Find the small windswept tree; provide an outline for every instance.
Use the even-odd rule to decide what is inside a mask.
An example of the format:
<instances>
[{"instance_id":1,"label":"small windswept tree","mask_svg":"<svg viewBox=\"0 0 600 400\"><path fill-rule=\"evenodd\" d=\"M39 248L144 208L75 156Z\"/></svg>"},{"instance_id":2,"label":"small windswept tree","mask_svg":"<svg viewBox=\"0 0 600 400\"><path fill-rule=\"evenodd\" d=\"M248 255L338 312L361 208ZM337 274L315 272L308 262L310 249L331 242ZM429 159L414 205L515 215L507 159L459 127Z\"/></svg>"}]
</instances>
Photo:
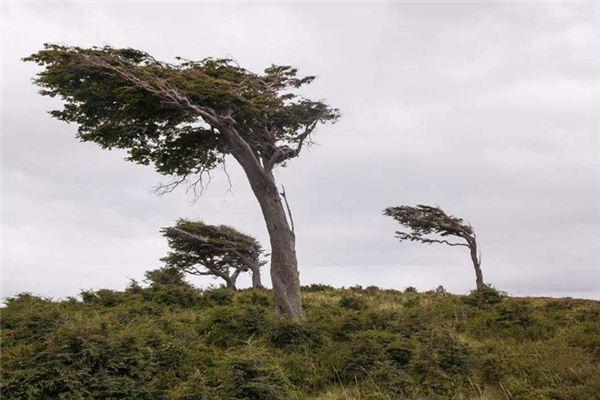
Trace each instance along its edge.
<instances>
[{"instance_id":1,"label":"small windswept tree","mask_svg":"<svg viewBox=\"0 0 600 400\"><path fill-rule=\"evenodd\" d=\"M475 231L472 226L461 219L447 214L441 208L424 205L418 205L414 207L410 206L405 206L389 207L384 210L384 215L392 217L408 230L406 231L396 231L396 237L401 241L414 241L427 244L437 243L444 244L451 246L461 246L469 248L472 262L475 270L477 289L482 289L484 285L481 267L481 254L478 250ZM461 240L460 242L456 242L448 240L450 236Z\"/></svg>"},{"instance_id":2,"label":"small windswept tree","mask_svg":"<svg viewBox=\"0 0 600 400\"><path fill-rule=\"evenodd\" d=\"M314 81L315 76L300 76L292 66L272 65L259 74L246 70L230 59L207 58L197 61L180 59L175 63L161 62L145 52L129 48L96 47L86 48L47 44L44 49L26 58L44 67L34 82L42 87L41 94L65 100L65 108L50 112L55 118L78 125L78 136L83 141L96 143L105 149L125 149L128 153L127 160L146 165L153 165L159 173L172 176L175 180L164 189L171 190L181 183L190 182L194 189L204 174L223 164L229 154L243 169L263 214L270 240L271 254L270 270L277 312L293 317L302 317L299 276L295 246L295 234L289 221L273 173L275 169L298 157L311 141L311 136L318 125L338 120L339 112L321 101L315 101L299 96L298 90Z\"/></svg>"},{"instance_id":3,"label":"small windswept tree","mask_svg":"<svg viewBox=\"0 0 600 400\"><path fill-rule=\"evenodd\" d=\"M172 250L163 260L168 267L175 268L186 273L194 275L206 275L218 277L224 280L229 288L236 290L236 280L242 272L251 272L253 288L262 288L260 269L265 263L260 259L263 251L259 242L254 238L228 226L207 224L201 221L193 221L181 219L172 227L163 228L161 231L167 239Z\"/></svg>"}]
</instances>

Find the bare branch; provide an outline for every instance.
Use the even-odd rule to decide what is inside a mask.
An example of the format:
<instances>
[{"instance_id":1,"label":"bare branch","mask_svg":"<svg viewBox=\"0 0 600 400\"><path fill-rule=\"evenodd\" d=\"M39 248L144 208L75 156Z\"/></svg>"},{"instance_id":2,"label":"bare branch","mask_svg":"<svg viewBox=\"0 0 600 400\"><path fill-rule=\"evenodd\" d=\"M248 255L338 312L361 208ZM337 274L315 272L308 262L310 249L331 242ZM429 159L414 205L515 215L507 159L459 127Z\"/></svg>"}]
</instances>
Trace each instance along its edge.
<instances>
[{"instance_id":1,"label":"bare branch","mask_svg":"<svg viewBox=\"0 0 600 400\"><path fill-rule=\"evenodd\" d=\"M293 235L295 232L294 227L294 223L290 207L288 202L287 197L284 186L282 184L282 191L280 194L281 196L284 200L288 214L290 222L291 233L292 231Z\"/></svg>"}]
</instances>

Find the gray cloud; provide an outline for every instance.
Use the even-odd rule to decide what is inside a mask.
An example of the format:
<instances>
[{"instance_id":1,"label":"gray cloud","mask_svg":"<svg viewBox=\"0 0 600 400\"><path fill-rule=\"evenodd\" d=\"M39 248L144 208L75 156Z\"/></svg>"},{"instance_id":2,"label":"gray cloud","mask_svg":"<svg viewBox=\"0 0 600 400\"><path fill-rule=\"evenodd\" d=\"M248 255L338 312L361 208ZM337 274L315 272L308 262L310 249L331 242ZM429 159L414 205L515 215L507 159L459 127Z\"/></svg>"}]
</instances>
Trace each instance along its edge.
<instances>
[{"instance_id":1,"label":"gray cloud","mask_svg":"<svg viewBox=\"0 0 600 400\"><path fill-rule=\"evenodd\" d=\"M167 246L157 230L180 217L202 218L210 222L232 224L266 242L266 234L257 205L242 174L233 161L227 165L233 181L233 195L222 171L215 171L209 191L194 205L182 190L160 198L149 190L163 178L149 168L126 163L119 152L106 152L74 138L75 127L51 119L46 112L60 103L38 95L30 82L38 67L18 61L47 42L138 47L166 60L178 55L190 58L231 55L248 68L258 70L272 63L291 64L320 77L305 94L324 99L343 110L343 119L336 125L321 128L316 138L319 144L277 174L290 196L298 231L298 249L303 281L347 285L359 284L398 288L412 285L424 290L442 284L452 292L465 292L474 285L467 255L458 249L397 243L392 237L396 226L380 214L387 205L422 202L436 204L474 223L483 246L485 279L514 294L598 297L600 276L599 74L598 4L330 4L52 3L4 4L2 53L3 297L27 290L49 296L74 295L80 288L124 287L128 277L141 278L145 270L156 267Z\"/></svg>"}]
</instances>

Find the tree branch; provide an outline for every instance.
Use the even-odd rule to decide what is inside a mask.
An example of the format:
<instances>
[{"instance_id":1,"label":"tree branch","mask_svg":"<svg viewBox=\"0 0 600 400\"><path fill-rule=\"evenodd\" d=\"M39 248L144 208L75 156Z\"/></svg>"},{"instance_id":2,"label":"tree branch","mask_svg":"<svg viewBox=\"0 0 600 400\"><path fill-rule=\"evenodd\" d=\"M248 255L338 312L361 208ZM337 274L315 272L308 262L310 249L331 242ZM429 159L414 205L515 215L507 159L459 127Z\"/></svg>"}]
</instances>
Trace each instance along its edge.
<instances>
[{"instance_id":1,"label":"tree branch","mask_svg":"<svg viewBox=\"0 0 600 400\"><path fill-rule=\"evenodd\" d=\"M287 197L284 186L282 184L282 191L280 194L281 196L284 200L288 214L290 222L290 225L291 231L293 234L295 233L294 228L294 223L290 207L288 202Z\"/></svg>"},{"instance_id":2,"label":"tree branch","mask_svg":"<svg viewBox=\"0 0 600 400\"><path fill-rule=\"evenodd\" d=\"M166 102L187 110L201 117L207 124L218 129L220 133L224 134L228 140L232 153L241 152L251 159L254 167L259 167L259 171L264 171L252 148L242 137L234 126L235 120L230 116L217 114L211 107L202 106L195 104L178 88L167 81L148 71L118 56L105 54L112 62L112 63L95 54L82 54L81 57L93 65L102 67L112 71L135 85L156 95Z\"/></svg>"}]
</instances>

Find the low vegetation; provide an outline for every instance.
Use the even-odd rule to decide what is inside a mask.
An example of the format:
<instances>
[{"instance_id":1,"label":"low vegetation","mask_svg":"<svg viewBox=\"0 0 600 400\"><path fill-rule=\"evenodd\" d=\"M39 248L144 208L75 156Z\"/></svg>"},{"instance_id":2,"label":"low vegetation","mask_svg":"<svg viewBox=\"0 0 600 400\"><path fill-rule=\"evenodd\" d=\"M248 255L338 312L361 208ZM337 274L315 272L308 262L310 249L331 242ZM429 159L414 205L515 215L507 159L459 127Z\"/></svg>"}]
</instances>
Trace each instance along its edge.
<instances>
[{"instance_id":1,"label":"low vegetation","mask_svg":"<svg viewBox=\"0 0 600 400\"><path fill-rule=\"evenodd\" d=\"M184 282L180 273L159 271L149 273L150 284L143 287L134 281L125 291L98 290L82 292L81 298L53 301L26 294L9 299L2 311L2 399L93 399L266 400L313 399L319 400L454 399L539 399L574 400L597 399L600 392L600 302L588 300L533 298L510 298L487 286L467 296L449 295L442 287L430 292L381 290L376 287L337 289L324 285L310 285L301 291L306 314L300 321L276 316L271 291L262 289L235 291L223 288L200 290Z\"/></svg>"}]
</instances>

